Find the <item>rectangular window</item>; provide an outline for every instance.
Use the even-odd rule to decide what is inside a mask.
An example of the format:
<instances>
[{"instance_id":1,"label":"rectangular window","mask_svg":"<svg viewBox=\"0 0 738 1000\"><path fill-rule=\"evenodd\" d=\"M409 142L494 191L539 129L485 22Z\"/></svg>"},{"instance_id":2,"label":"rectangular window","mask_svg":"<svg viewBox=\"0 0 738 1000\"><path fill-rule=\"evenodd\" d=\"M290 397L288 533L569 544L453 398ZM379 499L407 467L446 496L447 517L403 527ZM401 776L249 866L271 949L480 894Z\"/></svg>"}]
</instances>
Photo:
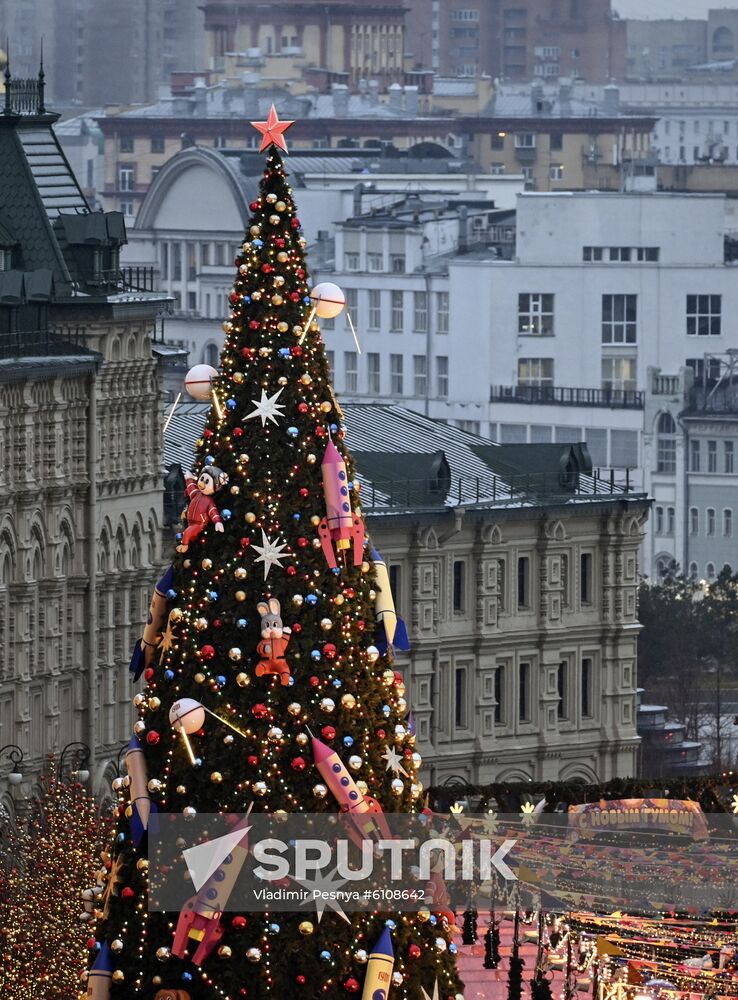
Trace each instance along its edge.
<instances>
[{"instance_id":1,"label":"rectangular window","mask_svg":"<svg viewBox=\"0 0 738 1000\"><path fill-rule=\"evenodd\" d=\"M496 560L497 566L496 578L497 582L497 588L498 606L500 611L504 611L506 606L506 587L507 583L506 576L506 562L504 558L500 558Z\"/></svg>"},{"instance_id":2,"label":"rectangular window","mask_svg":"<svg viewBox=\"0 0 738 1000\"><path fill-rule=\"evenodd\" d=\"M659 535L663 534L664 524L664 511L662 506L655 506L655 533Z\"/></svg>"},{"instance_id":3,"label":"rectangular window","mask_svg":"<svg viewBox=\"0 0 738 1000\"><path fill-rule=\"evenodd\" d=\"M326 351L326 355L332 379L335 376L335 352L331 350Z\"/></svg>"},{"instance_id":4,"label":"rectangular window","mask_svg":"<svg viewBox=\"0 0 738 1000\"><path fill-rule=\"evenodd\" d=\"M131 192L134 188L134 168L131 166L119 166L118 173L118 187L120 191Z\"/></svg>"},{"instance_id":5,"label":"rectangular window","mask_svg":"<svg viewBox=\"0 0 738 1000\"><path fill-rule=\"evenodd\" d=\"M726 507L723 511L723 537L732 537L732 509Z\"/></svg>"},{"instance_id":6,"label":"rectangular window","mask_svg":"<svg viewBox=\"0 0 738 1000\"><path fill-rule=\"evenodd\" d=\"M637 316L637 296L628 294L604 294L602 298L602 344L636 344Z\"/></svg>"},{"instance_id":7,"label":"rectangular window","mask_svg":"<svg viewBox=\"0 0 738 1000\"><path fill-rule=\"evenodd\" d=\"M567 704L567 697L568 665L567 661L561 661L558 666L557 679L558 706L557 713L559 719L565 719L568 717Z\"/></svg>"},{"instance_id":8,"label":"rectangular window","mask_svg":"<svg viewBox=\"0 0 738 1000\"><path fill-rule=\"evenodd\" d=\"M402 594L402 578L401 565L397 563L391 563L388 568L388 577L391 591L395 604L395 609L398 614L402 613L400 612Z\"/></svg>"},{"instance_id":9,"label":"rectangular window","mask_svg":"<svg viewBox=\"0 0 738 1000\"><path fill-rule=\"evenodd\" d=\"M637 260L640 262L658 262L660 257L660 247L636 247Z\"/></svg>"},{"instance_id":10,"label":"rectangular window","mask_svg":"<svg viewBox=\"0 0 738 1000\"><path fill-rule=\"evenodd\" d=\"M467 671L465 667L461 667L455 669L455 724L457 728L467 728Z\"/></svg>"},{"instance_id":11,"label":"rectangular window","mask_svg":"<svg viewBox=\"0 0 738 1000\"><path fill-rule=\"evenodd\" d=\"M519 609L526 609L530 607L530 558L526 556L524 557L519 557L517 561L517 605Z\"/></svg>"},{"instance_id":12,"label":"rectangular window","mask_svg":"<svg viewBox=\"0 0 738 1000\"><path fill-rule=\"evenodd\" d=\"M715 510L712 508L706 508L706 536L715 536Z\"/></svg>"},{"instance_id":13,"label":"rectangular window","mask_svg":"<svg viewBox=\"0 0 738 1000\"><path fill-rule=\"evenodd\" d=\"M690 470L693 472L700 472L700 441L696 439L690 439Z\"/></svg>"},{"instance_id":14,"label":"rectangular window","mask_svg":"<svg viewBox=\"0 0 738 1000\"><path fill-rule=\"evenodd\" d=\"M172 277L174 281L181 281L182 275L182 248L181 243L176 242L172 244L172 258L173 270Z\"/></svg>"},{"instance_id":15,"label":"rectangular window","mask_svg":"<svg viewBox=\"0 0 738 1000\"><path fill-rule=\"evenodd\" d=\"M698 508L693 507L690 508L689 523L689 527L690 535L695 536L699 533L699 513Z\"/></svg>"},{"instance_id":16,"label":"rectangular window","mask_svg":"<svg viewBox=\"0 0 738 1000\"><path fill-rule=\"evenodd\" d=\"M519 133L515 135L515 148L522 148L531 149L536 147L536 138L534 133Z\"/></svg>"},{"instance_id":17,"label":"rectangular window","mask_svg":"<svg viewBox=\"0 0 738 1000\"><path fill-rule=\"evenodd\" d=\"M602 389L620 392L631 392L636 390L636 358L610 358L604 357L601 362L602 380Z\"/></svg>"},{"instance_id":18,"label":"rectangular window","mask_svg":"<svg viewBox=\"0 0 738 1000\"><path fill-rule=\"evenodd\" d=\"M564 177L564 168L562 164L551 164L549 167L549 180L562 180Z\"/></svg>"},{"instance_id":19,"label":"rectangular window","mask_svg":"<svg viewBox=\"0 0 738 1000\"><path fill-rule=\"evenodd\" d=\"M381 291L377 289L369 289L369 296L368 328L374 330L380 329L381 325Z\"/></svg>"},{"instance_id":20,"label":"rectangular window","mask_svg":"<svg viewBox=\"0 0 738 1000\"><path fill-rule=\"evenodd\" d=\"M494 672L494 697L495 701L494 716L494 720L496 724L500 724L504 723L504 665L498 664Z\"/></svg>"},{"instance_id":21,"label":"rectangular window","mask_svg":"<svg viewBox=\"0 0 738 1000\"><path fill-rule=\"evenodd\" d=\"M120 136L119 141L119 148L121 152L130 153L134 152L134 141L132 136Z\"/></svg>"},{"instance_id":22,"label":"rectangular window","mask_svg":"<svg viewBox=\"0 0 738 1000\"><path fill-rule=\"evenodd\" d=\"M414 298L413 329L417 332L427 332L428 326L428 296L426 291L414 291Z\"/></svg>"},{"instance_id":23,"label":"rectangular window","mask_svg":"<svg viewBox=\"0 0 738 1000\"><path fill-rule=\"evenodd\" d=\"M344 358L345 392L355 393L358 389L358 356L356 351L344 351Z\"/></svg>"},{"instance_id":24,"label":"rectangular window","mask_svg":"<svg viewBox=\"0 0 738 1000\"><path fill-rule=\"evenodd\" d=\"M452 607L455 613L464 613L466 604L466 563L462 560L454 560L453 567Z\"/></svg>"},{"instance_id":25,"label":"rectangular window","mask_svg":"<svg viewBox=\"0 0 738 1000\"><path fill-rule=\"evenodd\" d=\"M603 249L605 248L599 247L585 246L583 249L583 260L586 262L603 262Z\"/></svg>"},{"instance_id":26,"label":"rectangular window","mask_svg":"<svg viewBox=\"0 0 738 1000\"><path fill-rule=\"evenodd\" d=\"M707 440L707 469L708 473L717 473L717 441L713 440Z\"/></svg>"},{"instance_id":27,"label":"rectangular window","mask_svg":"<svg viewBox=\"0 0 738 1000\"><path fill-rule=\"evenodd\" d=\"M522 661L519 665L519 692L518 715L519 721L529 721L530 717L529 712L529 695L530 673L530 664Z\"/></svg>"},{"instance_id":28,"label":"rectangular window","mask_svg":"<svg viewBox=\"0 0 738 1000\"><path fill-rule=\"evenodd\" d=\"M721 295L686 295L686 310L687 336L719 336L721 332Z\"/></svg>"},{"instance_id":29,"label":"rectangular window","mask_svg":"<svg viewBox=\"0 0 738 1000\"><path fill-rule=\"evenodd\" d=\"M631 247L609 247L609 260L612 262L629 262L631 259Z\"/></svg>"},{"instance_id":30,"label":"rectangular window","mask_svg":"<svg viewBox=\"0 0 738 1000\"><path fill-rule=\"evenodd\" d=\"M583 718L588 718L592 716L592 658L583 658L581 665L581 714Z\"/></svg>"},{"instance_id":31,"label":"rectangular window","mask_svg":"<svg viewBox=\"0 0 738 1000\"><path fill-rule=\"evenodd\" d=\"M390 354L390 391L392 395L403 395L403 355L397 354Z\"/></svg>"},{"instance_id":32,"label":"rectangular window","mask_svg":"<svg viewBox=\"0 0 738 1000\"><path fill-rule=\"evenodd\" d=\"M518 332L522 335L550 336L554 334L553 321L554 295L547 293L519 293L518 298Z\"/></svg>"},{"instance_id":33,"label":"rectangular window","mask_svg":"<svg viewBox=\"0 0 738 1000\"><path fill-rule=\"evenodd\" d=\"M449 365L447 356L436 356L437 396L442 399L448 398L449 384Z\"/></svg>"},{"instance_id":34,"label":"rectangular window","mask_svg":"<svg viewBox=\"0 0 738 1000\"><path fill-rule=\"evenodd\" d=\"M675 531L675 508L670 506L666 510L666 533L669 535L674 535Z\"/></svg>"},{"instance_id":35,"label":"rectangular window","mask_svg":"<svg viewBox=\"0 0 738 1000\"><path fill-rule=\"evenodd\" d=\"M519 358L518 362L517 381L519 386L554 386L554 362L552 358Z\"/></svg>"},{"instance_id":36,"label":"rectangular window","mask_svg":"<svg viewBox=\"0 0 738 1000\"><path fill-rule=\"evenodd\" d=\"M390 328L391 332L402 332L404 325L404 309L403 305L404 295L403 291L393 290L391 293L391 324Z\"/></svg>"},{"instance_id":37,"label":"rectangular window","mask_svg":"<svg viewBox=\"0 0 738 1000\"><path fill-rule=\"evenodd\" d=\"M444 291L436 293L436 307L437 311L436 318L436 332L439 334L447 334L449 331L449 293Z\"/></svg>"},{"instance_id":38,"label":"rectangular window","mask_svg":"<svg viewBox=\"0 0 738 1000\"><path fill-rule=\"evenodd\" d=\"M406 269L406 259L404 254L390 254L390 268L393 274L404 274Z\"/></svg>"},{"instance_id":39,"label":"rectangular window","mask_svg":"<svg viewBox=\"0 0 738 1000\"><path fill-rule=\"evenodd\" d=\"M150 149L151 153L164 153L165 150L164 139L163 137L152 137L151 142Z\"/></svg>"},{"instance_id":40,"label":"rectangular window","mask_svg":"<svg viewBox=\"0 0 738 1000\"><path fill-rule=\"evenodd\" d=\"M345 258L345 269L348 271L359 271L359 252L346 252L344 256Z\"/></svg>"},{"instance_id":41,"label":"rectangular window","mask_svg":"<svg viewBox=\"0 0 738 1000\"><path fill-rule=\"evenodd\" d=\"M367 257L368 267L368 271L373 272L381 272L383 269L383 255L380 253L368 253Z\"/></svg>"},{"instance_id":42,"label":"rectangular window","mask_svg":"<svg viewBox=\"0 0 738 1000\"><path fill-rule=\"evenodd\" d=\"M370 395L378 396L381 391L380 360L380 353L368 353L367 358L368 383L367 388Z\"/></svg>"},{"instance_id":43,"label":"rectangular window","mask_svg":"<svg viewBox=\"0 0 738 1000\"><path fill-rule=\"evenodd\" d=\"M416 355L413 358L414 395L420 397L424 397L427 392L427 359L425 355Z\"/></svg>"},{"instance_id":44,"label":"rectangular window","mask_svg":"<svg viewBox=\"0 0 738 1000\"><path fill-rule=\"evenodd\" d=\"M580 603L584 605L592 605L593 583L592 575L593 563L593 555L590 553L582 553L580 556Z\"/></svg>"},{"instance_id":45,"label":"rectangular window","mask_svg":"<svg viewBox=\"0 0 738 1000\"><path fill-rule=\"evenodd\" d=\"M358 306L358 290L355 288L348 288L344 290L346 300L345 317L345 327L350 330L348 319L349 313L356 328L360 326L360 318Z\"/></svg>"},{"instance_id":46,"label":"rectangular window","mask_svg":"<svg viewBox=\"0 0 738 1000\"><path fill-rule=\"evenodd\" d=\"M724 441L724 472L731 475L734 471L734 441Z\"/></svg>"}]
</instances>

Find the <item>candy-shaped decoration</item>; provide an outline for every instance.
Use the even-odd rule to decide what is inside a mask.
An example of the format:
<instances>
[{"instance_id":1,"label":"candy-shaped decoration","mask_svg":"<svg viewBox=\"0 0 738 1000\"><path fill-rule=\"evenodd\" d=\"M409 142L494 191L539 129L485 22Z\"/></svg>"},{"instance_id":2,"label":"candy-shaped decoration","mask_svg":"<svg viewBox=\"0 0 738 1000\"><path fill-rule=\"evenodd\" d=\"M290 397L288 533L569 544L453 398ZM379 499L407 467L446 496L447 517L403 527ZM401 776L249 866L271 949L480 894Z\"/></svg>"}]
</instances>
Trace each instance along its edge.
<instances>
[{"instance_id":1,"label":"candy-shaped decoration","mask_svg":"<svg viewBox=\"0 0 738 1000\"><path fill-rule=\"evenodd\" d=\"M410 649L406 626L403 620L397 615L388 572L385 562L375 548L371 548L371 557L374 563L377 586L376 590L375 609L377 624L375 639L376 644L383 656L395 649L406 651Z\"/></svg>"},{"instance_id":2,"label":"candy-shaped decoration","mask_svg":"<svg viewBox=\"0 0 738 1000\"><path fill-rule=\"evenodd\" d=\"M345 461L331 439L328 441L321 468L326 509L326 516L319 522L318 533L325 558L330 568L337 569L337 563L333 545L334 541L338 552L344 552L350 548L353 541L353 566L361 566L365 541L363 521L359 514L352 511L348 487L348 477Z\"/></svg>"},{"instance_id":3,"label":"candy-shaped decoration","mask_svg":"<svg viewBox=\"0 0 738 1000\"><path fill-rule=\"evenodd\" d=\"M214 523L216 532L224 532L223 518L213 499L214 495L228 483L229 477L225 472L214 466L203 467L197 480L190 473L186 474L186 496L190 502L187 511L188 526L183 533L181 542L177 547L178 552L183 553L188 551L189 546L209 522Z\"/></svg>"},{"instance_id":4,"label":"candy-shaped decoration","mask_svg":"<svg viewBox=\"0 0 738 1000\"><path fill-rule=\"evenodd\" d=\"M114 957L106 941L102 946L94 963L88 973L86 1000L109 1000L112 975L114 967Z\"/></svg>"},{"instance_id":5,"label":"candy-shaped decoration","mask_svg":"<svg viewBox=\"0 0 738 1000\"><path fill-rule=\"evenodd\" d=\"M390 839L390 833L382 808L374 798L361 791L336 752L320 740L312 736L312 748L316 766L323 780L339 805L340 809L351 819L356 829L349 831L349 836L361 849L363 838L383 839Z\"/></svg>"},{"instance_id":6,"label":"candy-shaped decoration","mask_svg":"<svg viewBox=\"0 0 738 1000\"><path fill-rule=\"evenodd\" d=\"M211 398L212 384L213 379L217 377L218 371L210 365L204 364L199 364L191 368L188 372L185 381L185 390L195 399L202 402L207 401Z\"/></svg>"},{"instance_id":7,"label":"candy-shaped decoration","mask_svg":"<svg viewBox=\"0 0 738 1000\"><path fill-rule=\"evenodd\" d=\"M144 670L152 664L155 651L161 640L166 616L167 600L167 593L171 588L174 570L170 567L156 585L149 607L147 623L144 629L142 637L135 644L129 667L134 680L138 680Z\"/></svg>"},{"instance_id":8,"label":"candy-shaped decoration","mask_svg":"<svg viewBox=\"0 0 738 1000\"><path fill-rule=\"evenodd\" d=\"M329 282L322 282L313 288L310 295L317 316L323 319L331 319L336 317L344 310L346 302L345 294L336 284Z\"/></svg>"},{"instance_id":9,"label":"candy-shaped decoration","mask_svg":"<svg viewBox=\"0 0 738 1000\"><path fill-rule=\"evenodd\" d=\"M261 617L261 630L262 640L257 646L257 652L261 658L255 669L256 676L275 675L279 676L283 686L289 685L291 676L290 669L285 657L285 653L291 634L291 629L282 624L280 601L271 597L268 602L261 602L257 604L257 610Z\"/></svg>"},{"instance_id":10,"label":"candy-shaped decoration","mask_svg":"<svg viewBox=\"0 0 738 1000\"><path fill-rule=\"evenodd\" d=\"M190 698L182 698L173 704L169 713L169 721L178 732L184 731L189 736L201 729L205 721L205 710L199 702Z\"/></svg>"},{"instance_id":11,"label":"candy-shaped decoration","mask_svg":"<svg viewBox=\"0 0 738 1000\"><path fill-rule=\"evenodd\" d=\"M394 953L392 945L390 930L385 926L369 956L364 983L361 1000L387 1000L388 993L392 982L392 974L394 966Z\"/></svg>"},{"instance_id":12,"label":"candy-shaped decoration","mask_svg":"<svg viewBox=\"0 0 738 1000\"><path fill-rule=\"evenodd\" d=\"M211 873L200 886L199 891L186 902L177 921L171 953L178 958L185 958L190 937L199 943L191 959L194 965L200 966L220 943L226 930L222 925L222 917L233 889L248 855L249 849L248 841L249 813L226 835L215 840L208 841L185 852L189 868L197 870L206 864Z\"/></svg>"},{"instance_id":13,"label":"candy-shaped decoration","mask_svg":"<svg viewBox=\"0 0 738 1000\"><path fill-rule=\"evenodd\" d=\"M126 750L125 757L126 767L130 781L130 798L132 811L131 824L131 836L135 847L139 845L148 829L151 813L156 811L156 806L151 804L148 786L148 779L146 761L142 746L137 737L133 736Z\"/></svg>"}]
</instances>

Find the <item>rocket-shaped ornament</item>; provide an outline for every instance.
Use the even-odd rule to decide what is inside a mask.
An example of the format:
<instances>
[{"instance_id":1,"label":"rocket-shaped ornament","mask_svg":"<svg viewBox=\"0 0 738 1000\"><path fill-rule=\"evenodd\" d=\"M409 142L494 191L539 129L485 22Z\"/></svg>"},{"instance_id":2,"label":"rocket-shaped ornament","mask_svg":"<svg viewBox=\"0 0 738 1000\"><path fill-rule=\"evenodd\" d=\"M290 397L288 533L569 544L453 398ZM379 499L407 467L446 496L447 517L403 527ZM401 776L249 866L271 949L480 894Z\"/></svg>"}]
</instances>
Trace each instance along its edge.
<instances>
[{"instance_id":1,"label":"rocket-shaped ornament","mask_svg":"<svg viewBox=\"0 0 738 1000\"><path fill-rule=\"evenodd\" d=\"M377 629L375 635L375 643L381 654L386 655L388 651L395 649L406 651L410 649L410 645L404 621L397 615L388 572L386 564L376 549L372 548L371 557L374 564L376 579L376 585L375 612L377 624Z\"/></svg>"},{"instance_id":2,"label":"rocket-shaped ornament","mask_svg":"<svg viewBox=\"0 0 738 1000\"><path fill-rule=\"evenodd\" d=\"M134 681L138 680L144 670L152 664L155 651L159 642L166 618L167 604L167 593L172 586L173 574L173 568L169 567L163 576L156 585L149 608L147 623L144 629L142 637L135 644L129 667Z\"/></svg>"},{"instance_id":3,"label":"rocket-shaped ornament","mask_svg":"<svg viewBox=\"0 0 738 1000\"><path fill-rule=\"evenodd\" d=\"M187 947L191 937L198 945L191 959L194 965L201 966L220 942L225 932L221 922L229 899L249 852L248 834L250 806L247 815L227 836L219 839L231 841L224 850L224 855L211 875L202 885L198 892L187 900L178 918L171 953L182 959L187 956ZM217 839L202 845L211 853L219 847Z\"/></svg>"},{"instance_id":4,"label":"rocket-shaped ornament","mask_svg":"<svg viewBox=\"0 0 738 1000\"><path fill-rule=\"evenodd\" d=\"M91 1000L108 1000L110 994L112 974L114 965L112 953L107 943L104 943L88 974L86 999Z\"/></svg>"},{"instance_id":5,"label":"rocket-shaped ornament","mask_svg":"<svg viewBox=\"0 0 738 1000\"><path fill-rule=\"evenodd\" d=\"M151 815L156 812L156 805L151 803L148 788L148 776L145 756L141 743L134 734L126 750L125 757L126 767L130 781L130 797L132 813L131 820L131 835L134 846L138 847L149 827Z\"/></svg>"},{"instance_id":6,"label":"rocket-shaped ornament","mask_svg":"<svg viewBox=\"0 0 738 1000\"><path fill-rule=\"evenodd\" d=\"M336 752L320 740L312 736L312 748L316 766L325 783L339 805L341 811L351 819L356 829L348 833L351 838L360 848L364 839L392 839L381 805L371 796L363 794Z\"/></svg>"},{"instance_id":7,"label":"rocket-shaped ornament","mask_svg":"<svg viewBox=\"0 0 738 1000\"><path fill-rule=\"evenodd\" d=\"M337 569L338 565L334 548L340 553L353 548L353 566L360 566L363 560L365 539L363 520L360 515L352 510L349 494L347 469L343 458L331 439L328 440L321 467L326 508L326 516L320 521L318 532L325 558L330 568Z\"/></svg>"},{"instance_id":8,"label":"rocket-shaped ornament","mask_svg":"<svg viewBox=\"0 0 738 1000\"><path fill-rule=\"evenodd\" d=\"M394 963L394 953L389 929L385 927L369 955L361 1000L386 1000L391 986Z\"/></svg>"}]
</instances>

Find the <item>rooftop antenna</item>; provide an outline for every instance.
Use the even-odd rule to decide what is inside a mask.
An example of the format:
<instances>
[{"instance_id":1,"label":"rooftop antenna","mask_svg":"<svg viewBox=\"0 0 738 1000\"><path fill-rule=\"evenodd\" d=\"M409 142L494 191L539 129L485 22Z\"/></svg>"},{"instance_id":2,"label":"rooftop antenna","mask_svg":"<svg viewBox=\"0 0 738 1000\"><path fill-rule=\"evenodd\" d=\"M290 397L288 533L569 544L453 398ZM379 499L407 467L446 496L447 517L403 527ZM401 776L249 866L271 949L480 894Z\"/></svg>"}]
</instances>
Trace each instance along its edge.
<instances>
[{"instance_id":1,"label":"rooftop antenna","mask_svg":"<svg viewBox=\"0 0 738 1000\"><path fill-rule=\"evenodd\" d=\"M40 116L46 113L44 100L45 84L45 75L43 61L43 37L42 35L40 46L40 61L38 79L37 112Z\"/></svg>"},{"instance_id":2,"label":"rooftop antenna","mask_svg":"<svg viewBox=\"0 0 738 1000\"><path fill-rule=\"evenodd\" d=\"M9 46L9 40L6 35L6 65L4 73L5 91L4 114L9 115L11 111L10 87L11 81L10 65Z\"/></svg>"}]
</instances>

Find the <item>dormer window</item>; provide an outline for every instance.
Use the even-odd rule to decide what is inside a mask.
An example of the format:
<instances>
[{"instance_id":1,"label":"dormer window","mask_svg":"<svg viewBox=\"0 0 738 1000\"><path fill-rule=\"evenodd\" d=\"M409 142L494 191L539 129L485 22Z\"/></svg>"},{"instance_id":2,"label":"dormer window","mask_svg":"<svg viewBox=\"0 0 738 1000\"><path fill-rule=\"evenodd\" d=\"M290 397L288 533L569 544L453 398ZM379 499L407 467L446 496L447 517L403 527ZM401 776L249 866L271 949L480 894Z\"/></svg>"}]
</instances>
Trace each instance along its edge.
<instances>
[{"instance_id":1,"label":"dormer window","mask_svg":"<svg viewBox=\"0 0 738 1000\"><path fill-rule=\"evenodd\" d=\"M0 272L9 270L12 268L11 249L0 247Z\"/></svg>"}]
</instances>

